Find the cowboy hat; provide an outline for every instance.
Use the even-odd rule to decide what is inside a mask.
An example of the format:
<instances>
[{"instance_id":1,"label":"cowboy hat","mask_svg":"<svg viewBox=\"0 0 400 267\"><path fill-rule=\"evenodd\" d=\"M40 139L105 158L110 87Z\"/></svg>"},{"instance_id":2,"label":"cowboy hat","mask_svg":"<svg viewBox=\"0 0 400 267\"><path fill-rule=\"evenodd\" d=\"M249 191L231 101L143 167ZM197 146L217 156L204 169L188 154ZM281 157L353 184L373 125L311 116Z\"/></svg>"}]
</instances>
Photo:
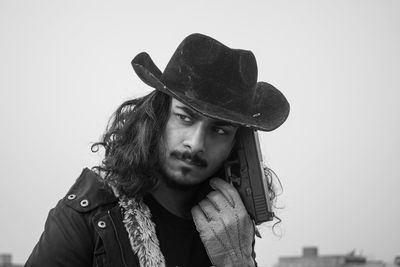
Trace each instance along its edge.
<instances>
[{"instance_id":1,"label":"cowboy hat","mask_svg":"<svg viewBox=\"0 0 400 267\"><path fill-rule=\"evenodd\" d=\"M286 119L289 113L290 106L284 95L272 85L265 82L257 82L257 65L255 57L251 51L230 48L210 37L196 33L185 38L178 47L163 72L159 70L147 53L143 52L137 55L131 62L136 73L146 84L171 96L184 103L205 116L264 131L272 131L281 125Z\"/></svg>"}]
</instances>

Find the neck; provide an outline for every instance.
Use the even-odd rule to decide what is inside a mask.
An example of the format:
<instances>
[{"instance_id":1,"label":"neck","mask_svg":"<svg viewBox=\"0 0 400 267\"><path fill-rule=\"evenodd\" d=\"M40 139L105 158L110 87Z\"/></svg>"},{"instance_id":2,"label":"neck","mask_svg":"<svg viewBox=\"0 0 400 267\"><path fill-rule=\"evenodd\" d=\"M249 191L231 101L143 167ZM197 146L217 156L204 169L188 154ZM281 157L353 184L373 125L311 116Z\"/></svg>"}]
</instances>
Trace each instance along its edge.
<instances>
[{"instance_id":1,"label":"neck","mask_svg":"<svg viewBox=\"0 0 400 267\"><path fill-rule=\"evenodd\" d=\"M170 212L177 216L187 219L191 218L191 209L194 203L193 202L197 191L197 187L192 187L194 188L184 190L168 186L165 182L161 181L158 187L151 193L158 202L161 205Z\"/></svg>"}]
</instances>

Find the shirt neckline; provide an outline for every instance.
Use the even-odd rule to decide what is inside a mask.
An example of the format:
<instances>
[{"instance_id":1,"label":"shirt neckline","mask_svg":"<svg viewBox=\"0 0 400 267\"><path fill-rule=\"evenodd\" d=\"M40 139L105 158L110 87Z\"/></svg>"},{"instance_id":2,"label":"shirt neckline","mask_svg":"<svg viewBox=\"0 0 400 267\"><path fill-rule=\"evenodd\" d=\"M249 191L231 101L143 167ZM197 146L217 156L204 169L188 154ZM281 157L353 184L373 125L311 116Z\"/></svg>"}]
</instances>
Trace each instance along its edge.
<instances>
[{"instance_id":1,"label":"shirt neckline","mask_svg":"<svg viewBox=\"0 0 400 267\"><path fill-rule=\"evenodd\" d=\"M178 216L172 213L160 204L151 194L147 194L143 199L144 203L149 207L152 214L153 219L157 220L160 219L174 226L179 227L186 229L190 229L194 228L194 223L192 219L186 219Z\"/></svg>"}]
</instances>

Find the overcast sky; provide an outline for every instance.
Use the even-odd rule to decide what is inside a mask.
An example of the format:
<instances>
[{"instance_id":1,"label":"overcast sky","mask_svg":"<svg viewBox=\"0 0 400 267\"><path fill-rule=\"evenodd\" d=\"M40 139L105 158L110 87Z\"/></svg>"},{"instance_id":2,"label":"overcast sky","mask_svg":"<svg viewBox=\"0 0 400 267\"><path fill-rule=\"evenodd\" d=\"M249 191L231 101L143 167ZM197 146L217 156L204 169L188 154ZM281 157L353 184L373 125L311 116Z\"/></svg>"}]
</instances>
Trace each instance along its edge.
<instances>
[{"instance_id":1,"label":"overcast sky","mask_svg":"<svg viewBox=\"0 0 400 267\"><path fill-rule=\"evenodd\" d=\"M179 43L190 33L197 32L209 35L233 48L243 48L253 51L258 61L259 80L271 83L284 92L291 104L291 113L286 123L274 132L261 134L263 154L266 162L280 177L284 190L279 200L280 209L277 213L283 220L277 229L281 236L274 235L268 225L262 227L263 240L258 239L256 249L260 266L270 266L278 261L278 256L299 255L303 246L318 246L321 254L345 254L354 249L372 259L391 261L400 253L400 196L399 191L400 137L400 2L387 0L283 1L120 1L0 0L0 7L0 164L1 170L0 191L0 252L12 252L15 262L24 263L41 234L49 210L64 196L84 167L90 167L99 162L100 157L90 152L90 145L99 139L112 112L121 102L151 91L133 72L129 63L138 52L147 51L162 70Z\"/></svg>"}]
</instances>

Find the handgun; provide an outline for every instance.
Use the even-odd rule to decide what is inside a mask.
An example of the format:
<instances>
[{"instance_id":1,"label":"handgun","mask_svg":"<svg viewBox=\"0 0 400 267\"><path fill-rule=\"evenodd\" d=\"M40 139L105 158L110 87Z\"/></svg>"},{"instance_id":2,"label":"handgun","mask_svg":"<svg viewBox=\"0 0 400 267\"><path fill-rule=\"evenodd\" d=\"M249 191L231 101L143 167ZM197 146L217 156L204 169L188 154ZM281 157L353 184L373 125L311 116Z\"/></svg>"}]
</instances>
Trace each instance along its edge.
<instances>
[{"instance_id":1,"label":"handgun","mask_svg":"<svg viewBox=\"0 0 400 267\"><path fill-rule=\"evenodd\" d=\"M254 221L256 225L260 224L267 221L272 221L274 217L274 213L272 212L270 200L268 192L267 178L264 169L258 135L257 131L253 129L244 127L239 127L236 137L236 143L227 161L224 162L225 179L236 187L247 210L250 216Z\"/></svg>"}]
</instances>

